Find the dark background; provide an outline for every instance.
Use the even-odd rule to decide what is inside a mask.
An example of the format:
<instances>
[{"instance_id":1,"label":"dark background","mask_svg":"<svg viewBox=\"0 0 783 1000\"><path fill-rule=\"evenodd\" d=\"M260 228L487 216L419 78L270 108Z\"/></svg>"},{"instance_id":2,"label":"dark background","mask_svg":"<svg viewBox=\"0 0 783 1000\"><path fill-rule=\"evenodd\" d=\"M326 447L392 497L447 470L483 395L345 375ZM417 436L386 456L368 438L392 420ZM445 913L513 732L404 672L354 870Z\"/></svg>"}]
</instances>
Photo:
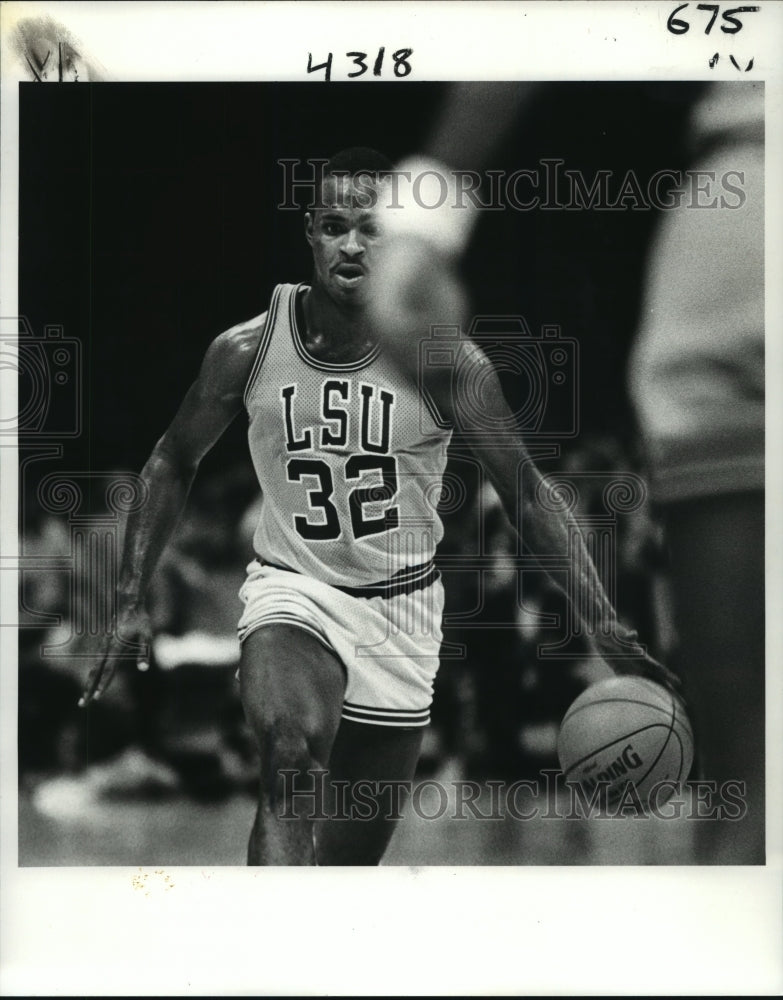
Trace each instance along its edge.
<instances>
[{"instance_id":1,"label":"dark background","mask_svg":"<svg viewBox=\"0 0 783 1000\"><path fill-rule=\"evenodd\" d=\"M263 312L275 283L309 279L309 253L303 237L301 213L275 210L283 195L280 157L325 157L347 145L371 145L395 159L420 147L444 90L440 84L100 84L51 87L30 83L20 87L20 310L39 332L45 323L57 323L85 346L84 434L67 448L72 468L139 469L194 375L209 341L227 327ZM635 328L644 255L655 211L485 212L465 267L476 311L524 315L532 328L554 322L581 345L582 428L629 436L623 364ZM563 157L566 169L611 170L619 177L632 168L642 182L657 169L683 167L682 123L698 84L580 83L547 85L494 160L496 169L535 168L542 157ZM224 445L238 454L243 447L239 420Z\"/></svg>"}]
</instances>

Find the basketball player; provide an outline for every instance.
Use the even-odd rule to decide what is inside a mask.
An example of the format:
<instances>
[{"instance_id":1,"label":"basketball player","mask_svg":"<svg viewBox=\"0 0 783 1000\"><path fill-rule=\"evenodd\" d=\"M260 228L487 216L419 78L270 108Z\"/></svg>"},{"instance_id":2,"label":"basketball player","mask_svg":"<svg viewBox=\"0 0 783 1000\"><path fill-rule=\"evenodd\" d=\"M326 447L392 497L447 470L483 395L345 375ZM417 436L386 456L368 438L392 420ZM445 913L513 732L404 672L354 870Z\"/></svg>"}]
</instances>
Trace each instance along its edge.
<instances>
[{"instance_id":1,"label":"basketball player","mask_svg":"<svg viewBox=\"0 0 783 1000\"><path fill-rule=\"evenodd\" d=\"M378 864L390 839L400 809L389 793L414 775L438 662L443 591L433 559L442 531L436 508L450 434L423 403L411 359L378 343L368 319L368 291L385 279L377 264L384 241L383 175L392 165L374 150L352 149L336 155L325 168L318 206L305 214L305 234L314 256L312 284L277 286L265 313L220 335L208 348L200 373L141 473L150 492L147 504L129 519L120 577L116 634L90 675L81 704L100 698L109 683L122 650L119 638L150 644L150 627L143 599L156 563L182 509L200 460L243 408L249 419L249 446L263 496L251 563L242 590L240 689L245 713L257 742L261 766L258 809L249 844L249 864ZM532 553L568 553L575 529L567 512L557 516L537 503L540 479L520 440L502 449L483 442L478 454L508 513ZM617 621L577 532L576 573L580 612L600 624L594 642L607 658L635 653L637 659L618 661L627 669L661 678L665 670L648 658ZM489 418L507 421L510 416L494 371L480 350L471 347L464 360L468 375L480 379ZM435 380L424 387L444 410L449 396ZM329 768L328 799L318 801L319 773Z\"/></svg>"}]
</instances>

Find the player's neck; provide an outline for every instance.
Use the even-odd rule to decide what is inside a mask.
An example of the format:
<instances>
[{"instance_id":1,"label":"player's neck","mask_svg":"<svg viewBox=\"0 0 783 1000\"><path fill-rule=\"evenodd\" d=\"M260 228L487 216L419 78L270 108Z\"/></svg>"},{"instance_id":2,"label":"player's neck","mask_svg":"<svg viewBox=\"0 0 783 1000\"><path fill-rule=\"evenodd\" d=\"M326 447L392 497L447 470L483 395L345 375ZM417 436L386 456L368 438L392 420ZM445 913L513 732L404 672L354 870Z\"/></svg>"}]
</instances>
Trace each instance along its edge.
<instances>
[{"instance_id":1,"label":"player's neck","mask_svg":"<svg viewBox=\"0 0 783 1000\"><path fill-rule=\"evenodd\" d=\"M303 299L304 328L301 332L309 351L317 355L361 356L366 352L371 342L367 328L366 311L360 306L343 305L334 301L315 281L312 287L305 292Z\"/></svg>"}]
</instances>

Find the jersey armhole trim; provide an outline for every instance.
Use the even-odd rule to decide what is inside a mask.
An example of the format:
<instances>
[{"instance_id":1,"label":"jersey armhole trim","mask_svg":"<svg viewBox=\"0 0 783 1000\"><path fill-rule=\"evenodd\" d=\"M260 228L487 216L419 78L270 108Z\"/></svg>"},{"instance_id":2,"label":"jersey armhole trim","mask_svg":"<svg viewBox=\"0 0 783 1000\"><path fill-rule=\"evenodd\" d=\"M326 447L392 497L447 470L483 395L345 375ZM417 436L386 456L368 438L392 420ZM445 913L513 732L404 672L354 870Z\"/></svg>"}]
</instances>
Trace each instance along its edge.
<instances>
[{"instance_id":1,"label":"jersey armhole trim","mask_svg":"<svg viewBox=\"0 0 783 1000\"><path fill-rule=\"evenodd\" d=\"M243 401L246 408L248 404L250 394L256 382L270 343L276 319L282 286L277 286L274 290L267 315L266 322L253 365L243 395Z\"/></svg>"},{"instance_id":2,"label":"jersey armhole trim","mask_svg":"<svg viewBox=\"0 0 783 1000\"><path fill-rule=\"evenodd\" d=\"M441 415L433 397L427 388L420 382L419 388L421 397L436 427L440 431L452 431L456 428L454 422L448 418Z\"/></svg>"}]
</instances>

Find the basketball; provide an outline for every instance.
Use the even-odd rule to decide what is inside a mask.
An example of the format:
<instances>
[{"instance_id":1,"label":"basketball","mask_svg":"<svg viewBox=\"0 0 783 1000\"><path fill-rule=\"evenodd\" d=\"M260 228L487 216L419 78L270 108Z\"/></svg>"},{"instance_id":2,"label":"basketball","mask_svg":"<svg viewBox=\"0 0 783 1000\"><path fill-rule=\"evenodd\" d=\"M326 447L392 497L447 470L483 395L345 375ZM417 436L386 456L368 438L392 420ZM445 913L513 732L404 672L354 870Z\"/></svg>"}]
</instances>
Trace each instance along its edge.
<instances>
[{"instance_id":1,"label":"basketball","mask_svg":"<svg viewBox=\"0 0 783 1000\"><path fill-rule=\"evenodd\" d=\"M607 805L621 798L628 782L633 784L644 808L663 805L674 794L675 786L687 778L693 762L693 733L683 705L676 696L659 684L639 677L623 676L610 678L591 685L570 706L561 724L557 744L558 756L566 781L577 783L591 796L603 782L607 789Z\"/></svg>"}]
</instances>

